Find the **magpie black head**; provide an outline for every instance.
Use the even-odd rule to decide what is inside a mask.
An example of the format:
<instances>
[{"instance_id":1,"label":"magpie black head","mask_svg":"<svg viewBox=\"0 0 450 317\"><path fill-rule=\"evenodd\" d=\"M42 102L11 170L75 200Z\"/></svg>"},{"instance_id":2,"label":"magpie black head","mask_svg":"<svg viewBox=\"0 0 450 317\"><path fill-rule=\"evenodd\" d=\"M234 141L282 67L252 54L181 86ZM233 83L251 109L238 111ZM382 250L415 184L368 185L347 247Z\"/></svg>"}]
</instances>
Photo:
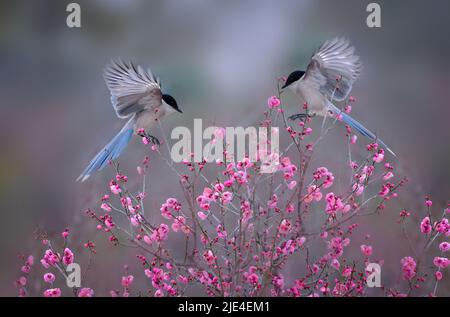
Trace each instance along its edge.
<instances>
[{"instance_id":1,"label":"magpie black head","mask_svg":"<svg viewBox=\"0 0 450 317\"><path fill-rule=\"evenodd\" d=\"M285 83L282 88L283 89L289 86L300 79L305 73L306 72L299 70L295 70L297 71L292 72L288 77Z\"/></svg>"},{"instance_id":2,"label":"magpie black head","mask_svg":"<svg viewBox=\"0 0 450 317\"><path fill-rule=\"evenodd\" d=\"M163 101L177 111L181 113L183 112L178 108L178 106L176 100L170 95L166 94L163 94L162 97Z\"/></svg>"}]
</instances>

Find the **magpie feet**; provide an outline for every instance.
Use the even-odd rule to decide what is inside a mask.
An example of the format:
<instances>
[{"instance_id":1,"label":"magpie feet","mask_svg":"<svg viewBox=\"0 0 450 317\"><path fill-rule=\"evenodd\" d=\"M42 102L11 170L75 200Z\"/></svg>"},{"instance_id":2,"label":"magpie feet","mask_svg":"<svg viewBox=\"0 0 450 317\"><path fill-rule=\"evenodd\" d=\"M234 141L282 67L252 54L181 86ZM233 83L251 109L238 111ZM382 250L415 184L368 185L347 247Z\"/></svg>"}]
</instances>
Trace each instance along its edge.
<instances>
[{"instance_id":1,"label":"magpie feet","mask_svg":"<svg viewBox=\"0 0 450 317\"><path fill-rule=\"evenodd\" d=\"M311 118L312 116L306 113L298 113L300 114L295 114L289 117L290 120L294 121L299 119L303 121L307 119L307 118Z\"/></svg>"},{"instance_id":2,"label":"magpie feet","mask_svg":"<svg viewBox=\"0 0 450 317\"><path fill-rule=\"evenodd\" d=\"M150 133L143 132L141 133L140 134L141 137L145 137L147 140L153 144L160 146L160 142L155 136L148 134Z\"/></svg>"},{"instance_id":3,"label":"magpie feet","mask_svg":"<svg viewBox=\"0 0 450 317\"><path fill-rule=\"evenodd\" d=\"M153 144L154 144L158 146L160 146L160 141L155 137L149 134L147 134L147 139Z\"/></svg>"}]
</instances>

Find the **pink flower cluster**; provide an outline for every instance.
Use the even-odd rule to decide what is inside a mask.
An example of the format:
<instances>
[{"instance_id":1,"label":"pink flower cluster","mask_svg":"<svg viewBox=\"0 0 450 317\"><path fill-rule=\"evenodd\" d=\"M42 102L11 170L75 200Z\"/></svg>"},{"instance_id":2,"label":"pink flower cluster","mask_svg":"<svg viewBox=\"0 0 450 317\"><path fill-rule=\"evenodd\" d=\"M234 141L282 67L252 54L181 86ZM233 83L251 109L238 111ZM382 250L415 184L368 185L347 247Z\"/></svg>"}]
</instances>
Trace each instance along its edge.
<instances>
[{"instance_id":1,"label":"pink flower cluster","mask_svg":"<svg viewBox=\"0 0 450 317\"><path fill-rule=\"evenodd\" d=\"M348 246L350 243L350 238L334 237L328 241L327 246L330 251L328 255L332 258L338 258L342 256L344 251L344 248Z\"/></svg>"},{"instance_id":2,"label":"pink flower cluster","mask_svg":"<svg viewBox=\"0 0 450 317\"><path fill-rule=\"evenodd\" d=\"M316 185L310 185L308 188L308 193L304 199L305 202L308 203L315 201L317 202L321 200L323 196L321 192L320 191L320 187L319 187Z\"/></svg>"},{"instance_id":3,"label":"pink flower cluster","mask_svg":"<svg viewBox=\"0 0 450 317\"><path fill-rule=\"evenodd\" d=\"M297 166L293 164L292 163L289 157L283 157L281 160L280 165L280 169L283 173L284 178L285 180L289 180L293 177L297 170Z\"/></svg>"},{"instance_id":4,"label":"pink flower cluster","mask_svg":"<svg viewBox=\"0 0 450 317\"><path fill-rule=\"evenodd\" d=\"M72 251L68 248L66 248L64 249L63 258L63 263L66 265L68 265L74 262L74 255Z\"/></svg>"},{"instance_id":5,"label":"pink flower cluster","mask_svg":"<svg viewBox=\"0 0 450 317\"><path fill-rule=\"evenodd\" d=\"M286 219L283 219L279 227L279 232L282 234L286 234L290 232L292 228L292 224L291 224L290 220Z\"/></svg>"},{"instance_id":6,"label":"pink flower cluster","mask_svg":"<svg viewBox=\"0 0 450 317\"><path fill-rule=\"evenodd\" d=\"M90 288L81 288L78 293L78 297L93 297L94 295L94 290Z\"/></svg>"},{"instance_id":7,"label":"pink flower cluster","mask_svg":"<svg viewBox=\"0 0 450 317\"><path fill-rule=\"evenodd\" d=\"M257 267L253 266L250 266L248 270L243 273L243 277L247 282L248 283L257 288L261 287L260 283L259 285L260 278L258 274L257 275L258 271Z\"/></svg>"},{"instance_id":8,"label":"pink flower cluster","mask_svg":"<svg viewBox=\"0 0 450 317\"><path fill-rule=\"evenodd\" d=\"M404 280L406 280L410 281L416 274L416 269L417 265L415 261L412 257L408 256L409 257L405 257L401 260L402 268L402 276Z\"/></svg>"},{"instance_id":9,"label":"pink flower cluster","mask_svg":"<svg viewBox=\"0 0 450 317\"><path fill-rule=\"evenodd\" d=\"M445 269L450 263L450 260L444 257L435 257L433 260L433 264L437 267L441 269Z\"/></svg>"},{"instance_id":10,"label":"pink flower cluster","mask_svg":"<svg viewBox=\"0 0 450 317\"><path fill-rule=\"evenodd\" d=\"M205 187L203 191L202 195L197 197L197 202L200 208L206 211L209 211L212 202L218 202L222 205L228 205L232 201L233 197L232 192L223 190L225 189L225 185L221 183L217 183L213 188Z\"/></svg>"},{"instance_id":11,"label":"pink flower cluster","mask_svg":"<svg viewBox=\"0 0 450 317\"><path fill-rule=\"evenodd\" d=\"M420 225L421 231L422 233L427 234L431 233L432 229L432 227L431 222L429 217L425 217L422 221Z\"/></svg>"},{"instance_id":12,"label":"pink flower cluster","mask_svg":"<svg viewBox=\"0 0 450 317\"><path fill-rule=\"evenodd\" d=\"M373 252L372 246L363 244L362 246L361 244L361 251L363 254L364 255L368 257L368 256L372 255L372 250Z\"/></svg>"},{"instance_id":13,"label":"pink flower cluster","mask_svg":"<svg viewBox=\"0 0 450 317\"><path fill-rule=\"evenodd\" d=\"M47 297L60 297L61 295L61 289L59 288L54 288L52 289L48 289L44 291L44 296Z\"/></svg>"},{"instance_id":14,"label":"pink flower cluster","mask_svg":"<svg viewBox=\"0 0 450 317\"><path fill-rule=\"evenodd\" d=\"M169 270L165 272L162 268L161 268L145 269L145 274L151 281L152 285L156 290L154 294L155 297L160 297L164 296L165 292L170 296L178 296L178 291L176 287L177 283L172 277L172 273L173 267L170 263L166 263L166 268ZM179 280L183 283L187 282L184 277L180 276Z\"/></svg>"},{"instance_id":15,"label":"pink flower cluster","mask_svg":"<svg viewBox=\"0 0 450 317\"><path fill-rule=\"evenodd\" d=\"M328 188L332 186L334 181L334 177L332 173L328 171L329 170L325 167L319 167L313 174L313 178L317 181L322 181L321 187L326 188Z\"/></svg>"},{"instance_id":16,"label":"pink flower cluster","mask_svg":"<svg viewBox=\"0 0 450 317\"><path fill-rule=\"evenodd\" d=\"M60 256L49 249L48 248L45 252L44 256L41 260L41 265L42 263L43 267L48 269L51 266L55 266L56 264L60 262Z\"/></svg>"},{"instance_id":17,"label":"pink flower cluster","mask_svg":"<svg viewBox=\"0 0 450 317\"><path fill-rule=\"evenodd\" d=\"M56 278L54 274L52 273L45 273L43 277L43 278L46 283L50 283L50 284L54 282Z\"/></svg>"},{"instance_id":18,"label":"pink flower cluster","mask_svg":"<svg viewBox=\"0 0 450 317\"><path fill-rule=\"evenodd\" d=\"M337 196L332 192L331 192L327 194L325 198L326 202L326 207L325 212L329 215L333 217L337 217L335 216L340 212L344 214L345 214L350 211L351 207L350 205L343 202L341 197Z\"/></svg>"},{"instance_id":19,"label":"pink flower cluster","mask_svg":"<svg viewBox=\"0 0 450 317\"><path fill-rule=\"evenodd\" d=\"M143 239L146 244L150 245L154 242L158 244L162 243L163 241L167 240L169 231L169 227L165 224L161 224L155 229L154 229L150 235L144 235Z\"/></svg>"},{"instance_id":20,"label":"pink flower cluster","mask_svg":"<svg viewBox=\"0 0 450 317\"><path fill-rule=\"evenodd\" d=\"M272 174L262 173L264 161L253 162L247 157L237 162L230 162L228 150L224 150L223 158L211 163L204 161L196 163L186 160L181 164L172 164L162 149L150 152L160 157L179 178L180 192L163 198L149 195L150 206L144 206L147 175L152 174L148 153L139 167L137 177L141 184L136 184L119 170L119 164L114 164L116 177L105 185L109 195L104 195L85 213L95 224L99 234L112 243L107 246L117 252L128 247L143 253L135 256L141 266L137 273L126 265L117 282L118 289L109 291L110 296L184 296L192 294L224 297L229 296L362 296L374 294L391 296L418 295L437 295L443 288L438 288L447 275L450 228L447 216L450 212L450 204L438 218L431 199L427 196L423 214L408 207L388 204L407 181L398 179L388 153L376 143L368 144L364 158L358 153L349 155L349 166L340 168L336 176L326 167L313 160L316 145L326 134L328 130L320 134L309 126L313 119L309 118L292 127L282 109L281 95L270 97L261 125L267 127L283 125L288 143L282 155L270 153L280 163ZM396 265L404 281L393 282L383 278L383 288L369 289L367 283L370 273L367 266L371 261L382 266L385 260L384 248L377 248L377 259L373 258L375 246L381 244L371 240L371 230L378 230L369 217L382 217L386 215L401 215L395 222L388 216L381 219L391 229L401 225L399 232L405 239L399 239L398 243L411 241L408 229L413 228L423 242L417 243L423 249L401 259L401 266ZM62 242L59 249L54 247L44 234L41 264L48 271L38 275L41 287L37 293L49 297L62 296L60 276L65 280L67 266L74 263L76 246L71 245L72 234L67 227L58 237ZM33 257L21 258L22 270L16 282L20 296L35 295L35 288L29 288ZM94 290L83 286L69 292L82 298L103 294L98 289ZM89 262L96 253L95 243L91 239L81 243L81 252L89 252ZM349 152L357 147L356 138L347 126L344 142L350 142ZM214 133L215 140L224 137L224 128L217 128ZM331 164L344 161L331 157ZM85 257L76 253L76 259L81 262ZM345 112L351 113L351 105L346 105ZM360 220L365 218L370 220L361 224ZM383 270L389 270L391 266L383 266ZM82 267L89 269L89 263ZM145 283L138 283L142 277ZM163 202L159 208L157 201Z\"/></svg>"},{"instance_id":21,"label":"pink flower cluster","mask_svg":"<svg viewBox=\"0 0 450 317\"><path fill-rule=\"evenodd\" d=\"M19 297L23 297L27 296L28 277L27 279L27 277L30 273L34 264L34 258L31 254L27 257L21 257L21 259L25 261L24 265L21 268L21 273L22 275L15 282L16 287L19 289Z\"/></svg>"},{"instance_id":22,"label":"pink flower cluster","mask_svg":"<svg viewBox=\"0 0 450 317\"><path fill-rule=\"evenodd\" d=\"M446 236L446 237L450 237L450 226L449 222L447 218L444 218L437 222L435 229L436 231L437 232Z\"/></svg>"},{"instance_id":23,"label":"pink flower cluster","mask_svg":"<svg viewBox=\"0 0 450 317\"><path fill-rule=\"evenodd\" d=\"M165 203L162 204L160 210L163 217L167 219L171 219L177 216L181 209L181 204L174 198L168 198Z\"/></svg>"},{"instance_id":24,"label":"pink flower cluster","mask_svg":"<svg viewBox=\"0 0 450 317\"><path fill-rule=\"evenodd\" d=\"M268 107L271 109L280 107L281 103L280 99L279 98L275 96L271 96L268 100Z\"/></svg>"},{"instance_id":25,"label":"pink flower cluster","mask_svg":"<svg viewBox=\"0 0 450 317\"><path fill-rule=\"evenodd\" d=\"M161 213L164 218L174 220L171 226L173 231L176 232L180 231L186 234L190 233L190 229L186 222L186 218L179 214L181 210L182 206L177 199L173 198L169 198L162 205L160 209Z\"/></svg>"}]
</instances>

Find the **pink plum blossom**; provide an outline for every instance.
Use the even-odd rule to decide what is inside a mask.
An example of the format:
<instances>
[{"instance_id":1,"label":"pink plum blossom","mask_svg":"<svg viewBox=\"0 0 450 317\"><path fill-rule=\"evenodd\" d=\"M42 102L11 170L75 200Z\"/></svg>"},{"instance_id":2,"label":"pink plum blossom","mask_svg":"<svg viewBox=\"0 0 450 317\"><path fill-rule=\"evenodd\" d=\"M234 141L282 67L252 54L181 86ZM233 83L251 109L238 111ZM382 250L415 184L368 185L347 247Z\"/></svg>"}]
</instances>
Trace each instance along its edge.
<instances>
[{"instance_id":1,"label":"pink plum blossom","mask_svg":"<svg viewBox=\"0 0 450 317\"><path fill-rule=\"evenodd\" d=\"M443 252L448 252L446 251L450 250L450 243L448 242L443 242L439 244L439 249Z\"/></svg>"},{"instance_id":2,"label":"pink plum blossom","mask_svg":"<svg viewBox=\"0 0 450 317\"><path fill-rule=\"evenodd\" d=\"M61 290L58 288L54 288L52 289L48 289L44 291L44 296L47 297L60 297L61 295Z\"/></svg>"},{"instance_id":3,"label":"pink plum blossom","mask_svg":"<svg viewBox=\"0 0 450 317\"><path fill-rule=\"evenodd\" d=\"M78 296L79 297L93 297L94 295L94 290L93 290L90 288L83 288L79 291Z\"/></svg>"},{"instance_id":4,"label":"pink plum blossom","mask_svg":"<svg viewBox=\"0 0 450 317\"><path fill-rule=\"evenodd\" d=\"M268 104L269 108L274 109L272 108L276 108L280 106L281 102L276 96L271 96L268 100Z\"/></svg>"},{"instance_id":5,"label":"pink plum blossom","mask_svg":"<svg viewBox=\"0 0 450 317\"><path fill-rule=\"evenodd\" d=\"M421 232L425 234L427 234L431 233L432 229L431 222L429 217L425 217L421 222L420 227Z\"/></svg>"},{"instance_id":6,"label":"pink plum blossom","mask_svg":"<svg viewBox=\"0 0 450 317\"><path fill-rule=\"evenodd\" d=\"M362 244L364 245L361 245L361 252L366 256L368 256L372 255L372 246L366 245Z\"/></svg>"},{"instance_id":7,"label":"pink plum blossom","mask_svg":"<svg viewBox=\"0 0 450 317\"><path fill-rule=\"evenodd\" d=\"M412 257L408 256L409 257L405 257L401 260L402 268L402 276L404 280L411 280L416 274L416 266L417 266L415 261Z\"/></svg>"},{"instance_id":8,"label":"pink plum blossom","mask_svg":"<svg viewBox=\"0 0 450 317\"><path fill-rule=\"evenodd\" d=\"M437 267L443 269L444 269L450 264L450 260L444 257L435 257L433 261L433 264Z\"/></svg>"},{"instance_id":9,"label":"pink plum blossom","mask_svg":"<svg viewBox=\"0 0 450 317\"><path fill-rule=\"evenodd\" d=\"M43 277L43 278L46 283L53 283L55 280L55 275L52 273L45 273Z\"/></svg>"}]
</instances>

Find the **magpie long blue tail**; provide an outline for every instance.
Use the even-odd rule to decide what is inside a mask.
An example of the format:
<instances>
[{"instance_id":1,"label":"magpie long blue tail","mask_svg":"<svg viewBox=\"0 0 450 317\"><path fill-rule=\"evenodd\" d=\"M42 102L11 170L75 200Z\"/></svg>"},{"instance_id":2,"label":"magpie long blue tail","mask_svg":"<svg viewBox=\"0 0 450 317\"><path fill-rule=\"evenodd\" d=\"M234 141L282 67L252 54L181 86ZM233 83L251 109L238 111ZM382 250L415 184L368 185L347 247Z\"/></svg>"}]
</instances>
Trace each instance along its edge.
<instances>
[{"instance_id":1,"label":"magpie long blue tail","mask_svg":"<svg viewBox=\"0 0 450 317\"><path fill-rule=\"evenodd\" d=\"M93 158L89 164L76 181L82 180L82 182L86 180L94 173L104 168L108 163L110 161L118 158L130 141L132 137L133 133L133 119L131 119L113 139Z\"/></svg>"},{"instance_id":2,"label":"magpie long blue tail","mask_svg":"<svg viewBox=\"0 0 450 317\"><path fill-rule=\"evenodd\" d=\"M338 114L342 116L342 120L351 127L351 128L356 130L361 134L371 140L376 142L380 144L388 151L393 155L396 156L396 154L380 139L372 132L366 128L360 123L356 120L340 109L338 108L330 102L327 103L329 110L331 110L335 115L339 115Z\"/></svg>"}]
</instances>

